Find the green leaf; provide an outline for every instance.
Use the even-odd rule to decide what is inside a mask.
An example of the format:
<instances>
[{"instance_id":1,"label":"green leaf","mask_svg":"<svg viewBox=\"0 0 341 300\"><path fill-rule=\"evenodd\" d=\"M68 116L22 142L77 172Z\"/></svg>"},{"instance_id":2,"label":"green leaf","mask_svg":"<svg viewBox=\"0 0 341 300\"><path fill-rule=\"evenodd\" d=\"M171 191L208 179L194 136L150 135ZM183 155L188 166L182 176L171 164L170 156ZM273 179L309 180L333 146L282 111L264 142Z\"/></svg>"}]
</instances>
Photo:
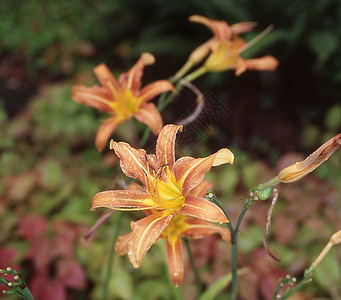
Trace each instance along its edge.
<instances>
[{"instance_id":1,"label":"green leaf","mask_svg":"<svg viewBox=\"0 0 341 300\"><path fill-rule=\"evenodd\" d=\"M338 49L338 45L339 39L338 35L332 32L328 31L322 31L318 32L313 32L308 41L308 42L310 46L317 56L318 61L317 64L318 68L324 67L323 66L329 57Z\"/></svg>"},{"instance_id":2,"label":"green leaf","mask_svg":"<svg viewBox=\"0 0 341 300\"><path fill-rule=\"evenodd\" d=\"M232 273L229 273L222 277L210 286L199 298L199 300L214 300L220 292L221 291L229 285L232 280ZM237 273L238 273L238 276L242 275L250 271L247 267L243 269L239 269Z\"/></svg>"},{"instance_id":3,"label":"green leaf","mask_svg":"<svg viewBox=\"0 0 341 300\"><path fill-rule=\"evenodd\" d=\"M326 127L331 130L338 130L341 126L341 105L333 105L335 106L331 107L327 113L325 123L326 123Z\"/></svg>"}]
</instances>

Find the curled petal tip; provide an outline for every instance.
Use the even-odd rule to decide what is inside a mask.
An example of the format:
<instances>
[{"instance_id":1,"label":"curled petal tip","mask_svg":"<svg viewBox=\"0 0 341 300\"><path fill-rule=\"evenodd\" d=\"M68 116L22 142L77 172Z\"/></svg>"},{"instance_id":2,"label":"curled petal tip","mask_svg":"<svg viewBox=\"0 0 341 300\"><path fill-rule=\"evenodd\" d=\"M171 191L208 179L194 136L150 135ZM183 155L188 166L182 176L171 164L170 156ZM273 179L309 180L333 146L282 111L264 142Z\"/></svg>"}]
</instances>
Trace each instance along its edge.
<instances>
[{"instance_id":1,"label":"curled petal tip","mask_svg":"<svg viewBox=\"0 0 341 300\"><path fill-rule=\"evenodd\" d=\"M145 52L141 54L141 57L145 65L150 65L155 63L155 58L152 54L148 52Z\"/></svg>"},{"instance_id":2,"label":"curled petal tip","mask_svg":"<svg viewBox=\"0 0 341 300\"><path fill-rule=\"evenodd\" d=\"M223 148L218 151L215 156L212 163L212 166L218 166L222 164L228 163L233 164L234 160L234 156L232 152L228 149L227 148Z\"/></svg>"}]
</instances>

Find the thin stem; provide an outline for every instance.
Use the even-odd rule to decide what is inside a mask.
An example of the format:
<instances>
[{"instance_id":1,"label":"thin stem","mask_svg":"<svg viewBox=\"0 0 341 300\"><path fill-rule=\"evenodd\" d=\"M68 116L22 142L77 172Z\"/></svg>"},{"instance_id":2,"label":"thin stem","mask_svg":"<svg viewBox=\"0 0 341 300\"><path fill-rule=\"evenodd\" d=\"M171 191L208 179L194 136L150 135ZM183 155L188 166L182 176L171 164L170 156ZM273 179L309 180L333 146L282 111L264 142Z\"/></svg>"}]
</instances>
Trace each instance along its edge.
<instances>
[{"instance_id":1,"label":"thin stem","mask_svg":"<svg viewBox=\"0 0 341 300\"><path fill-rule=\"evenodd\" d=\"M256 199L251 195L246 201L240 214L235 228L234 228L230 221L230 219L227 214L220 202L212 192L210 192L207 197L221 209L229 221L227 225L231 235L231 259L232 267L231 266L232 279L230 296L230 300L236 299L238 291L238 283L237 260L237 256L238 246L237 241L239 229L243 218L245 214L248 209Z\"/></svg>"},{"instance_id":2,"label":"thin stem","mask_svg":"<svg viewBox=\"0 0 341 300\"><path fill-rule=\"evenodd\" d=\"M226 217L229 221L227 224L227 226L230 232L231 236L231 244L232 242L234 233L234 229L230 221L230 219L228 215L224 209L220 202L217 198L215 194L211 193L213 194L213 197L210 198L212 202L216 204L223 212Z\"/></svg>"},{"instance_id":3,"label":"thin stem","mask_svg":"<svg viewBox=\"0 0 341 300\"><path fill-rule=\"evenodd\" d=\"M189 258L192 270L194 275L197 288L197 293L199 298L202 292L202 286L200 278L199 273L195 265L191 249L190 248L189 242L187 238L184 239L186 249L188 253Z\"/></svg>"},{"instance_id":4,"label":"thin stem","mask_svg":"<svg viewBox=\"0 0 341 300\"><path fill-rule=\"evenodd\" d=\"M231 286L230 299L232 300L236 299L238 292L238 281L237 264L238 242L238 234L240 225L245 214L248 209L252 204L255 200L251 195L246 201L240 214L235 228L233 234L233 240L231 237L231 247L232 269L232 281Z\"/></svg>"},{"instance_id":5,"label":"thin stem","mask_svg":"<svg viewBox=\"0 0 341 300\"><path fill-rule=\"evenodd\" d=\"M115 258L114 252L115 244L119 234L121 227L123 219L123 213L122 211L118 211L115 215L117 219L114 233L110 250L108 264L107 263L107 268L103 290L103 294L102 299L105 300L107 299L108 289L110 279L111 275L112 267L114 260L114 256Z\"/></svg>"}]
</instances>

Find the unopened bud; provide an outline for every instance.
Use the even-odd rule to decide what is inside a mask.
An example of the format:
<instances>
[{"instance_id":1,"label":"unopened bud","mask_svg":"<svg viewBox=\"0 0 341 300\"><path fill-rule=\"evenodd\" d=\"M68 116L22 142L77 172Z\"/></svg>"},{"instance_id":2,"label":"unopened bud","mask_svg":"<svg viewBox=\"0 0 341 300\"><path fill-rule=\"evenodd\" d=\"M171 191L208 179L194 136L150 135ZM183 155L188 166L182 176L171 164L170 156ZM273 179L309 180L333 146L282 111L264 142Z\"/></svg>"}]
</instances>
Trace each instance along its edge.
<instances>
[{"instance_id":1,"label":"unopened bud","mask_svg":"<svg viewBox=\"0 0 341 300\"><path fill-rule=\"evenodd\" d=\"M330 242L334 245L341 243L341 231L337 231L339 232L334 233L330 239Z\"/></svg>"},{"instance_id":2,"label":"unopened bud","mask_svg":"<svg viewBox=\"0 0 341 300\"><path fill-rule=\"evenodd\" d=\"M278 175L267 182L259 185L252 190L263 190L276 185L281 182L284 183L288 183L296 181L300 179L313 171L329 158L341 145L341 133L340 133L326 142L314 152L310 155L304 160L287 167L280 171Z\"/></svg>"},{"instance_id":3,"label":"unopened bud","mask_svg":"<svg viewBox=\"0 0 341 300\"><path fill-rule=\"evenodd\" d=\"M320 147L313 153L307 157L304 161L298 162L284 169L279 173L278 177L281 183L289 183L300 179L314 170L324 162L340 147L341 143L341 134L338 135L329 140Z\"/></svg>"}]
</instances>

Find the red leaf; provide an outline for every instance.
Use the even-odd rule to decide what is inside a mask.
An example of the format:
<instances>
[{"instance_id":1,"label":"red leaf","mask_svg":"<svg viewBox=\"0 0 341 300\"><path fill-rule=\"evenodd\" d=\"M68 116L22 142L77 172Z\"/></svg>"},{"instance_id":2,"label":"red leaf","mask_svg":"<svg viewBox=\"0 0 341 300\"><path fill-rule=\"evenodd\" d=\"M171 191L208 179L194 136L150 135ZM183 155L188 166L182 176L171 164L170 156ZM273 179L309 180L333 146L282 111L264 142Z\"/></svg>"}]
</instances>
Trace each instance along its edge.
<instances>
[{"instance_id":1,"label":"red leaf","mask_svg":"<svg viewBox=\"0 0 341 300\"><path fill-rule=\"evenodd\" d=\"M48 285L46 285L44 289L43 288L42 300L66 300L66 292L65 288L63 284L60 280L56 280L54 281L50 281Z\"/></svg>"},{"instance_id":2,"label":"red leaf","mask_svg":"<svg viewBox=\"0 0 341 300\"><path fill-rule=\"evenodd\" d=\"M82 267L76 261L69 259L63 259L58 262L57 269L57 275L58 277L67 287L76 289L80 289L85 287L86 281L86 276L84 271Z\"/></svg>"},{"instance_id":3,"label":"red leaf","mask_svg":"<svg viewBox=\"0 0 341 300\"><path fill-rule=\"evenodd\" d=\"M37 215L30 215L22 218L20 221L18 231L19 229L19 233L24 239L31 240L32 240L44 234L46 230L47 225L47 221L44 217Z\"/></svg>"}]
</instances>

